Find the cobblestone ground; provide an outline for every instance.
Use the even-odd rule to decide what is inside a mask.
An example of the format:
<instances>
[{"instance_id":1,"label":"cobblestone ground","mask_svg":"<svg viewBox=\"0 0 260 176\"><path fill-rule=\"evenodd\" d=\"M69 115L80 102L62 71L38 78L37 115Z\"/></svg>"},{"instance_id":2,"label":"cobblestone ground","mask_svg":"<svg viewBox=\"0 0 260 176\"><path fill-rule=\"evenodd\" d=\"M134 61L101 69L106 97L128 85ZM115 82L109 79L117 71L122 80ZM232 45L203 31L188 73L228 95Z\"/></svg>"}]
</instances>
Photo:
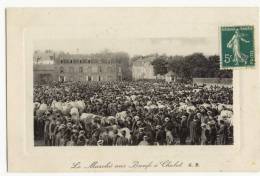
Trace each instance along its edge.
<instances>
[{"instance_id":1,"label":"cobblestone ground","mask_svg":"<svg viewBox=\"0 0 260 176\"><path fill-rule=\"evenodd\" d=\"M34 142L35 146L46 146L44 144L44 140L35 140ZM176 142L176 145L179 145L180 143L180 142L178 139ZM188 139L186 141L188 145L190 143L190 139Z\"/></svg>"},{"instance_id":2,"label":"cobblestone ground","mask_svg":"<svg viewBox=\"0 0 260 176\"><path fill-rule=\"evenodd\" d=\"M38 139L34 141L34 145L37 146L45 146L44 141L45 140L40 140ZM186 145L190 145L190 141L191 141L189 137L186 139ZM229 145L232 145L233 143L233 139L231 138L229 138ZM177 139L175 145L180 145L180 141L181 140ZM219 144L219 140L217 139L216 143Z\"/></svg>"}]
</instances>

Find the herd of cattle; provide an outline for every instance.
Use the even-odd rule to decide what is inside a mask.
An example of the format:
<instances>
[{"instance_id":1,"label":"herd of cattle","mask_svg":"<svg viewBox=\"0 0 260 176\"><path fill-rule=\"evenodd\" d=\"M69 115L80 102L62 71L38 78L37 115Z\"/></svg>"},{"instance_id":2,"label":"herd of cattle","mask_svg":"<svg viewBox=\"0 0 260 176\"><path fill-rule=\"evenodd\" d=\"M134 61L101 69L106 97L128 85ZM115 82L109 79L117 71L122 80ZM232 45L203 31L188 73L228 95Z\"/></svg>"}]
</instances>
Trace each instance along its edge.
<instances>
[{"instance_id":1,"label":"herd of cattle","mask_svg":"<svg viewBox=\"0 0 260 176\"><path fill-rule=\"evenodd\" d=\"M183 134L180 134L183 127L183 116L186 116L185 127L188 131L186 139L192 136L192 130L190 125L193 119L198 119L200 129L199 136L203 135L201 131L203 124L207 125L213 122L218 130L222 128L220 122L224 122L228 130L233 128L232 116L233 118L232 88L199 86L195 85L171 84L163 83L122 82L110 84L100 83L92 88L91 85L85 85L81 83L72 83L68 84L56 83L52 85L37 85L34 97L34 115L36 119L42 119L51 121L55 118L55 125L58 126L63 122L65 127L69 121L77 126L80 122L84 126L76 132L84 130L84 134L87 130L91 134L85 134L86 140L90 140L95 135L97 144L102 140L103 133L107 133L113 139L115 135L114 131L117 130L116 134L129 140L139 135L140 128L148 129L152 132L147 136L153 140L152 145L157 141L156 130L158 126L164 130L170 129L172 137L178 139ZM42 124L42 136L46 137L46 133L50 134L52 132L46 132L46 124ZM101 106L102 112L105 110L106 114L92 109L96 106ZM58 92L59 96L66 97L66 99L58 98L51 96ZM65 121L56 124L60 117L64 117ZM166 142L162 142L167 145L167 135L165 131L164 137ZM211 129L209 126L207 136L210 136ZM230 137L230 132L226 132L227 138ZM137 143L138 144L143 140L143 136ZM70 95L78 95L70 99ZM58 127L54 133L58 133L59 129ZM141 124L141 126L136 127L136 124ZM223 144L216 141L215 144ZM67 96L66 92L71 92ZM178 131L173 129L178 127ZM220 134L215 133L216 137ZM69 141L71 136L66 139ZM55 92L50 95L49 92ZM85 129L89 127L92 130ZM119 110L116 106L120 106ZM95 134L99 131L98 135Z\"/></svg>"}]
</instances>

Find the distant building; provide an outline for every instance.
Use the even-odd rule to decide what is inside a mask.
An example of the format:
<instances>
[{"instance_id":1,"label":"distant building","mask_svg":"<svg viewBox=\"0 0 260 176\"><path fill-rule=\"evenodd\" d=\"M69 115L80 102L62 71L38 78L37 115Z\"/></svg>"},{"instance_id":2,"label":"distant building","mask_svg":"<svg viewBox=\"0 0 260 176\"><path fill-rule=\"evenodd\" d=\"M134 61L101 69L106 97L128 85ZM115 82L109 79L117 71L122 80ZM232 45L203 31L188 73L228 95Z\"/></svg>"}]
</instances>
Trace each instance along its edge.
<instances>
[{"instance_id":1,"label":"distant building","mask_svg":"<svg viewBox=\"0 0 260 176\"><path fill-rule=\"evenodd\" d=\"M176 82L178 78L176 74L172 71L169 71L168 73L164 75L165 79L165 81L169 83L172 82Z\"/></svg>"},{"instance_id":2,"label":"distant building","mask_svg":"<svg viewBox=\"0 0 260 176\"><path fill-rule=\"evenodd\" d=\"M156 60L156 56L148 56L146 57L141 57L137 59L137 60L133 62L132 69L132 77L134 80L147 79L156 79L156 76L154 74L153 64L152 66L151 63L155 58Z\"/></svg>"},{"instance_id":3,"label":"distant building","mask_svg":"<svg viewBox=\"0 0 260 176\"><path fill-rule=\"evenodd\" d=\"M117 57L116 58L112 56L107 58L101 55L95 54L88 55L78 54L71 54L62 52L58 53L52 52L43 53L37 50L34 54L34 70L33 68L34 76L34 81L37 82L60 81L60 82L71 81L81 81L85 82L90 81L107 81L124 80L127 72L129 68L128 64L128 60L121 59Z\"/></svg>"},{"instance_id":4,"label":"distant building","mask_svg":"<svg viewBox=\"0 0 260 176\"><path fill-rule=\"evenodd\" d=\"M56 80L57 78L56 70L55 69L53 64L37 64L39 65L34 64L33 67L33 78L34 82L46 83L50 81Z\"/></svg>"},{"instance_id":5,"label":"distant building","mask_svg":"<svg viewBox=\"0 0 260 176\"><path fill-rule=\"evenodd\" d=\"M50 50L45 50L44 52L37 50L34 53L33 59L33 63L36 64L54 64L54 62L55 52L54 52Z\"/></svg>"}]
</instances>

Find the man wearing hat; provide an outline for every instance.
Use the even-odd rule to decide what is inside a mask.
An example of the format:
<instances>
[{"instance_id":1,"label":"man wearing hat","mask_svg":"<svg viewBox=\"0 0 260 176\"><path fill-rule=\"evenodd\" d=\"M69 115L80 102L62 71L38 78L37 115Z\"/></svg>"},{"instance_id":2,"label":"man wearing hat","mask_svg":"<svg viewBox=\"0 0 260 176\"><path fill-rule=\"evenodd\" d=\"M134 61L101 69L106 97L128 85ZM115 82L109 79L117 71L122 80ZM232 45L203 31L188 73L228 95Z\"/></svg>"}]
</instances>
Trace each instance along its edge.
<instances>
[{"instance_id":1,"label":"man wearing hat","mask_svg":"<svg viewBox=\"0 0 260 176\"><path fill-rule=\"evenodd\" d=\"M168 126L165 127L166 137L166 144L169 145L173 145L175 142L171 131Z\"/></svg>"},{"instance_id":2,"label":"man wearing hat","mask_svg":"<svg viewBox=\"0 0 260 176\"><path fill-rule=\"evenodd\" d=\"M68 143L66 142L70 141L72 133L72 123L70 122L68 122L66 126L66 128L64 134L65 143Z\"/></svg>"},{"instance_id":3,"label":"man wearing hat","mask_svg":"<svg viewBox=\"0 0 260 176\"><path fill-rule=\"evenodd\" d=\"M200 120L196 117L195 117L190 124L190 133L191 141L191 145L199 145L200 143L201 129Z\"/></svg>"},{"instance_id":4,"label":"man wearing hat","mask_svg":"<svg viewBox=\"0 0 260 176\"><path fill-rule=\"evenodd\" d=\"M201 145L207 145L208 144L209 134L209 130L207 129L207 125L204 123L202 123L201 126L202 130L201 131Z\"/></svg>"},{"instance_id":5,"label":"man wearing hat","mask_svg":"<svg viewBox=\"0 0 260 176\"><path fill-rule=\"evenodd\" d=\"M50 146L51 143L49 133L49 128L50 122L49 118L47 118L45 119L44 132L44 142L45 146Z\"/></svg>"},{"instance_id":6,"label":"man wearing hat","mask_svg":"<svg viewBox=\"0 0 260 176\"><path fill-rule=\"evenodd\" d=\"M57 146L64 146L65 144L64 135L64 131L66 126L63 124L62 123L59 127L58 131L54 139L55 139L55 141L54 145Z\"/></svg>"},{"instance_id":7,"label":"man wearing hat","mask_svg":"<svg viewBox=\"0 0 260 176\"><path fill-rule=\"evenodd\" d=\"M214 120L212 120L208 122L209 126L209 144L211 145L215 145L216 143L217 136L217 132L216 125Z\"/></svg>"},{"instance_id":8,"label":"man wearing hat","mask_svg":"<svg viewBox=\"0 0 260 176\"><path fill-rule=\"evenodd\" d=\"M218 132L219 136L219 140L221 145L226 145L228 142L228 130L227 126L224 121L225 120L220 120L220 127Z\"/></svg>"},{"instance_id":9,"label":"man wearing hat","mask_svg":"<svg viewBox=\"0 0 260 176\"><path fill-rule=\"evenodd\" d=\"M109 128L106 128L105 131L104 131L99 135L99 139L103 141L102 145L107 146L111 146L113 142L112 138L109 136Z\"/></svg>"},{"instance_id":10,"label":"man wearing hat","mask_svg":"<svg viewBox=\"0 0 260 176\"><path fill-rule=\"evenodd\" d=\"M163 144L167 141L165 141L166 137L166 134L162 129L161 125L156 125L155 132L156 130L155 135L155 143L158 145L165 145Z\"/></svg>"},{"instance_id":11,"label":"man wearing hat","mask_svg":"<svg viewBox=\"0 0 260 176\"><path fill-rule=\"evenodd\" d=\"M85 131L84 130L80 130L79 133L78 140L77 141L77 145L80 146L84 146L86 142Z\"/></svg>"},{"instance_id":12,"label":"man wearing hat","mask_svg":"<svg viewBox=\"0 0 260 176\"><path fill-rule=\"evenodd\" d=\"M118 134L118 130L116 129L113 130L113 135L112 139L113 141L113 145L116 145L117 143L117 141L120 136Z\"/></svg>"},{"instance_id":13,"label":"man wearing hat","mask_svg":"<svg viewBox=\"0 0 260 176\"><path fill-rule=\"evenodd\" d=\"M77 141L77 137L74 132L73 135L70 136L70 140L66 143L66 146L75 146Z\"/></svg>"},{"instance_id":14,"label":"man wearing hat","mask_svg":"<svg viewBox=\"0 0 260 176\"><path fill-rule=\"evenodd\" d=\"M56 123L56 119L54 116L49 118L51 118L51 120L49 126L49 132L50 140L50 144L51 146L55 145L55 131Z\"/></svg>"},{"instance_id":15,"label":"man wearing hat","mask_svg":"<svg viewBox=\"0 0 260 176\"><path fill-rule=\"evenodd\" d=\"M188 123L187 116L186 117L185 115L181 117L180 132L180 143L181 145L185 145L186 143L186 139L188 135L188 125L187 127Z\"/></svg>"}]
</instances>

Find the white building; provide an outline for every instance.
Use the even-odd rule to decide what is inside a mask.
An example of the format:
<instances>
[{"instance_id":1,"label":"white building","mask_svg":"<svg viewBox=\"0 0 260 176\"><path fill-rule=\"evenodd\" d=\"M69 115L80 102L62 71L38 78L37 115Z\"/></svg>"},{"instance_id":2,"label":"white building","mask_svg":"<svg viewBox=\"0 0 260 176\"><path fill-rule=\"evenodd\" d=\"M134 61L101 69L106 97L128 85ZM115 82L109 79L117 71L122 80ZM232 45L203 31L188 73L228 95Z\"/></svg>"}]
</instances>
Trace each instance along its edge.
<instances>
[{"instance_id":1,"label":"white building","mask_svg":"<svg viewBox=\"0 0 260 176\"><path fill-rule=\"evenodd\" d=\"M150 57L146 57L142 58L142 57L137 60L133 62L132 69L132 75L134 80L147 79L156 79L156 75L155 77L154 72L153 65L151 65L151 62L157 57L153 56L148 56Z\"/></svg>"},{"instance_id":2,"label":"white building","mask_svg":"<svg viewBox=\"0 0 260 176\"><path fill-rule=\"evenodd\" d=\"M166 75L165 73L165 81L169 83L172 82L176 82L177 77L176 76L171 70L170 73L169 71Z\"/></svg>"}]
</instances>

